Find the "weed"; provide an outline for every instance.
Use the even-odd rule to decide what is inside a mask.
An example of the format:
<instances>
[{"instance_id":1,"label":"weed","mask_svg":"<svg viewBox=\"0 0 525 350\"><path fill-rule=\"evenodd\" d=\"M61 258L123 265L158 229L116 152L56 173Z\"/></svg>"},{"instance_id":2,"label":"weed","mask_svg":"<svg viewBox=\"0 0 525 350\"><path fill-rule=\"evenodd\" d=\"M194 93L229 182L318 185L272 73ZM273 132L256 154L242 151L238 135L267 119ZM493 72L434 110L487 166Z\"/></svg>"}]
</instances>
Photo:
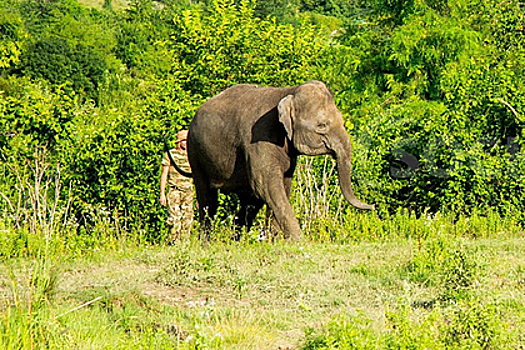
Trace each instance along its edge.
<instances>
[{"instance_id":1,"label":"weed","mask_svg":"<svg viewBox=\"0 0 525 350\"><path fill-rule=\"evenodd\" d=\"M441 324L441 332L440 337L443 344L450 348L467 348L498 349L507 348L505 340L504 329L508 327L503 321L501 317L501 313L496 305L492 304L487 304L474 300L470 300L460 303L450 311L446 312L446 322Z\"/></svg>"},{"instance_id":2,"label":"weed","mask_svg":"<svg viewBox=\"0 0 525 350\"><path fill-rule=\"evenodd\" d=\"M460 247L460 248L454 250L448 254L447 258L444 262L442 282L444 286L444 289L440 297L443 302L455 301L468 298L470 294L470 291L478 274L477 265L472 256L472 255Z\"/></svg>"},{"instance_id":3,"label":"weed","mask_svg":"<svg viewBox=\"0 0 525 350\"><path fill-rule=\"evenodd\" d=\"M408 277L409 281L422 285L437 288L438 295L435 299L415 302L415 304L424 307L433 307L437 302L448 303L454 303L462 299L466 299L470 298L473 286L479 275L480 270L472 252L463 247L459 241L449 236L441 236L439 238L417 243L417 248L413 248L413 254L412 259L399 270L400 275Z\"/></svg>"},{"instance_id":4,"label":"weed","mask_svg":"<svg viewBox=\"0 0 525 350\"><path fill-rule=\"evenodd\" d=\"M306 345L301 349L306 350L343 349L361 349L365 350L378 349L378 338L374 331L374 321L367 317L361 312L357 313L359 314L346 316L340 315L331 320L321 334L316 334L315 328L310 328L305 331Z\"/></svg>"},{"instance_id":5,"label":"weed","mask_svg":"<svg viewBox=\"0 0 525 350\"><path fill-rule=\"evenodd\" d=\"M53 325L43 321L48 315L47 306L56 293L58 277L57 269L46 256L42 255L32 260L23 277L15 274L15 269L12 265L8 266L11 285L11 289L5 305L0 305L0 309L4 311L0 320L0 348L9 349L19 346L22 348L51 347L55 332Z\"/></svg>"},{"instance_id":6,"label":"weed","mask_svg":"<svg viewBox=\"0 0 525 350\"><path fill-rule=\"evenodd\" d=\"M521 265L519 265L516 270L517 279L516 282L519 287L524 288L525 288L525 267Z\"/></svg>"},{"instance_id":7,"label":"weed","mask_svg":"<svg viewBox=\"0 0 525 350\"><path fill-rule=\"evenodd\" d=\"M394 308L388 307L385 312L385 320L383 325L362 314L354 315L340 315L336 317L324 328L320 331L310 330L306 332L306 343L302 350L325 349L475 349L505 349L510 348L519 340L520 334L505 331L509 326L502 322L501 313L494 304L486 304L472 299L466 302L461 302L451 309L434 309L427 313L417 313L403 301Z\"/></svg>"},{"instance_id":8,"label":"weed","mask_svg":"<svg viewBox=\"0 0 525 350\"><path fill-rule=\"evenodd\" d=\"M433 285L438 284L441 280L440 274L444 267L448 255L455 245L455 241L451 237L443 236L426 241L422 245L421 241L417 241L417 246L413 248L413 257L403 269L408 273L408 278L413 282L424 284Z\"/></svg>"}]
</instances>

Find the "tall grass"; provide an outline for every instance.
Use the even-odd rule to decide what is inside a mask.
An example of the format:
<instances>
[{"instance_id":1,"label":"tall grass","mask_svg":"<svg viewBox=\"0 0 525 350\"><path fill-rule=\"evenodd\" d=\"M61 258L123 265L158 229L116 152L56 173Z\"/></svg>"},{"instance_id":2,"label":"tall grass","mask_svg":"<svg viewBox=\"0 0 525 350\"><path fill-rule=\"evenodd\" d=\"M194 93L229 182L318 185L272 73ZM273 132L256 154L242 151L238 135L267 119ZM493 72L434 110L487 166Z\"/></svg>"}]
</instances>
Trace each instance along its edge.
<instances>
[{"instance_id":1,"label":"tall grass","mask_svg":"<svg viewBox=\"0 0 525 350\"><path fill-rule=\"evenodd\" d=\"M495 211L475 211L469 214L446 212L416 214L416 212L401 208L392 213L385 211L364 212L353 208L347 204L342 195L337 181L335 161L330 156L320 157L301 157L297 169L292 198L292 203L306 237L317 242L337 242L342 243L354 241L373 241L398 238L408 238L420 240L446 234L469 237L491 237L510 234L521 234L523 229L518 216L503 216Z\"/></svg>"},{"instance_id":2,"label":"tall grass","mask_svg":"<svg viewBox=\"0 0 525 350\"><path fill-rule=\"evenodd\" d=\"M31 233L40 232L48 238L57 228L60 224L65 225L71 206L71 184L65 194L65 202L61 197L63 190L60 175L60 166L58 162L52 170L46 148L35 150L32 161L25 161L20 164L13 158L5 162L7 169L16 180L14 188L10 189L9 193L3 193L7 190L0 191L0 195L3 200L5 209L3 221L11 224L18 229L27 228Z\"/></svg>"},{"instance_id":3,"label":"tall grass","mask_svg":"<svg viewBox=\"0 0 525 350\"><path fill-rule=\"evenodd\" d=\"M33 156L28 159L21 160L13 158L4 161L3 165L7 168L4 174L6 186L0 186L0 207L2 215L0 219L0 258L24 257L46 255L80 255L95 249L106 248L117 248L128 241L128 233L120 227L119 218L113 219L109 211L93 206L89 206L90 226L84 226L80 227L77 219L72 212L72 204L74 188L72 182L65 184L61 176L61 163L53 162L48 151L44 148L35 149ZM9 188L7 184L15 184Z\"/></svg>"},{"instance_id":4,"label":"tall grass","mask_svg":"<svg viewBox=\"0 0 525 350\"><path fill-rule=\"evenodd\" d=\"M342 216L342 199L339 188L333 184L336 171L336 163L331 157L325 156L320 159L309 157L304 157L300 159L297 169L295 181L296 185L294 191L294 200L297 213L302 217L301 224L303 230L309 230L313 227L310 225L319 219L328 218L335 221L340 221ZM321 172L317 171L321 168Z\"/></svg>"},{"instance_id":5,"label":"tall grass","mask_svg":"<svg viewBox=\"0 0 525 350\"><path fill-rule=\"evenodd\" d=\"M2 212L0 219L0 257L34 256L46 249L65 255L80 255L93 250L106 248L117 249L128 243L142 243L151 233L129 232L112 213L104 208L86 204L83 212L89 225L79 226L78 219L72 214L72 201L74 194L74 184L62 181L60 163L53 164L46 149L37 149L30 162L13 159L4 163L11 177L10 182L16 185L12 188L0 187L0 208ZM317 242L331 242L344 243L360 241L374 241L397 238L424 239L446 234L473 237L492 237L504 234L522 234L522 227L516 216L502 216L494 211L474 212L469 215L450 213L419 214L402 208L394 212L363 212L352 208L345 202L337 183L335 163L330 157L316 158L302 158L297 170L292 199L292 204L301 224L305 239ZM232 226L232 216L222 216L215 224L215 229L212 239L229 240L236 235ZM252 232L243 234L250 242L267 238L265 217L262 212Z\"/></svg>"}]
</instances>

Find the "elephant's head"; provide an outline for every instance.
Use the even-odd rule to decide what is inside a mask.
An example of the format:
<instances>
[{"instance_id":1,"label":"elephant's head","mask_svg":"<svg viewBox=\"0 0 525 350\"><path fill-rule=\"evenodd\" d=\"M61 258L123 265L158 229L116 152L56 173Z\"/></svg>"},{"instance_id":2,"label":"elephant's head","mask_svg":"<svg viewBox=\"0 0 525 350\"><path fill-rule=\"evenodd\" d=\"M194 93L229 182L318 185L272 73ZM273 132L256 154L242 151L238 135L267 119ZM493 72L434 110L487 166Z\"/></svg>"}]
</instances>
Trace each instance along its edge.
<instances>
[{"instance_id":1,"label":"elephant's head","mask_svg":"<svg viewBox=\"0 0 525 350\"><path fill-rule=\"evenodd\" d=\"M342 115L335 105L332 95L322 82L312 81L297 87L294 93L284 97L278 105L279 119L284 126L289 138L299 153L306 155L315 155L330 154L336 159L341 189L346 198L355 208L373 210L375 206L362 203L356 198L351 185L351 144L350 139L345 129Z\"/></svg>"}]
</instances>

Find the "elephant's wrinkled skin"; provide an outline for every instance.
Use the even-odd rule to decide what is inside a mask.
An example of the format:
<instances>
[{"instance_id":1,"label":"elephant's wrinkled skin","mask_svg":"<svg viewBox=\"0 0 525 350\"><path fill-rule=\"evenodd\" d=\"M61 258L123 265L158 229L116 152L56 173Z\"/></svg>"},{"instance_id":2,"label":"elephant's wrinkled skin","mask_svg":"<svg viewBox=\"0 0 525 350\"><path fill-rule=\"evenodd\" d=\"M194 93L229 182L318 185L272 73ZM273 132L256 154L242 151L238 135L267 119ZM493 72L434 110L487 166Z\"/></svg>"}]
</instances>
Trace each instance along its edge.
<instances>
[{"instance_id":1,"label":"elephant's wrinkled skin","mask_svg":"<svg viewBox=\"0 0 525 350\"><path fill-rule=\"evenodd\" d=\"M298 86L282 88L262 87L242 84L231 87L209 100L200 107L189 127L188 147L189 157L195 184L201 222L209 227L209 219L217 213L217 191L234 192L240 197L241 209L236 219L236 225L250 227L257 213L265 202L274 213L275 224L284 232L286 238L297 239L301 237L300 227L289 202L292 178L298 155L314 155L331 154L337 161L341 189L346 199L354 206L361 209L374 209L374 206L361 203L355 196L351 184L351 146L349 137L345 130L342 115L335 105L331 94L322 82L312 81Z\"/></svg>"}]
</instances>

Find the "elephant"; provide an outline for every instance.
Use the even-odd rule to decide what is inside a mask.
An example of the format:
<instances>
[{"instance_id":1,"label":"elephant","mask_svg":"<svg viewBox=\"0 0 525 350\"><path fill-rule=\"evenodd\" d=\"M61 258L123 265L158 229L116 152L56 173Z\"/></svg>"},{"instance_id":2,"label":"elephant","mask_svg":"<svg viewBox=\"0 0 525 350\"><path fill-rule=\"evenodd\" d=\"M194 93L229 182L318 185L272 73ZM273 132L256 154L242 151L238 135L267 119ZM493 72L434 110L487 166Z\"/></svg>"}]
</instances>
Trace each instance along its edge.
<instances>
[{"instance_id":1,"label":"elephant","mask_svg":"<svg viewBox=\"0 0 525 350\"><path fill-rule=\"evenodd\" d=\"M199 218L204 227L209 227L218 207L218 190L228 193L237 193L240 203L240 209L235 221L236 226L249 228L265 203L273 213L273 223L286 239L298 240L302 238L300 227L289 201L293 175L299 155L315 156L329 154L336 159L340 187L345 198L354 207L365 210L374 210L375 206L360 202L355 196L351 183L351 145L350 138L345 129L342 115L336 106L332 95L324 83L317 81L310 81L300 85L281 88L242 84L232 86L207 101L199 108L189 126L188 141L188 156L194 182L199 211Z\"/></svg>"}]
</instances>

